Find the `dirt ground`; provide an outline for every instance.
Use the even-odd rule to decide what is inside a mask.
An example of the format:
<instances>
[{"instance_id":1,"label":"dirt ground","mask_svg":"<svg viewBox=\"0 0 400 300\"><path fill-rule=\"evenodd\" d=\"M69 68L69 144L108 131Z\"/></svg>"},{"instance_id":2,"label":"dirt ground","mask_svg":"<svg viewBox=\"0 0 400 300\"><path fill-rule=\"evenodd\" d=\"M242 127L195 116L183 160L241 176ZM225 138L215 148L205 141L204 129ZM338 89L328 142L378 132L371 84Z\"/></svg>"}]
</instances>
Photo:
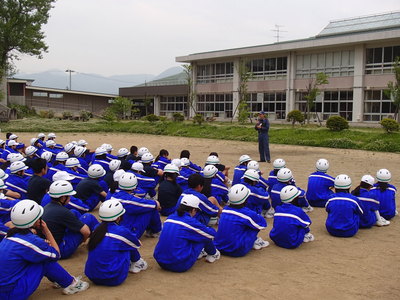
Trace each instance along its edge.
<instances>
[{"instance_id":1,"label":"dirt ground","mask_svg":"<svg viewBox=\"0 0 400 300\"><path fill-rule=\"evenodd\" d=\"M244 258L235 258L223 257L213 265L199 260L190 271L182 274L176 274L162 270L151 256L157 240L143 237L140 252L149 265L149 269L138 274L130 274L124 283L117 287L103 287L92 284L89 290L77 295L69 296L68 299L153 299L157 298L172 299L225 299L234 297L238 299L385 299L400 299L400 217L394 217L389 227L360 230L356 236L351 238L336 238L329 235L325 228L326 211L319 207L309 214L313 222L311 229L316 238L314 242L301 245L298 249L288 250L275 246L268 236L273 221L268 219L268 228L258 235L271 242L271 246L259 251L252 251ZM328 173L334 176L343 173L350 175L353 180L353 188L357 185L362 175L367 174L374 175L379 168L388 168L392 173L393 179L391 183L400 188L400 155L352 150L332 149L281 145L271 145L272 159L284 158L292 171L299 186L306 190L307 177L314 169L315 161L319 158L329 159L331 167ZM257 143L128 134L63 134L59 133L56 142L63 143L73 140L85 139L93 149L105 142L112 144L116 152L119 148L133 145L148 147L155 156L161 148L168 149L171 158L176 158L183 148L191 151L191 160L202 165L211 151L217 151L222 162L233 170L240 155L247 154L258 161ZM83 275L87 252L85 247L81 247L71 259L60 262L72 275ZM54 290L45 278L31 299L54 299L63 297L60 290ZM269 173L271 164L262 163L261 168L264 173ZM20 141L28 141L32 134L20 133Z\"/></svg>"}]
</instances>

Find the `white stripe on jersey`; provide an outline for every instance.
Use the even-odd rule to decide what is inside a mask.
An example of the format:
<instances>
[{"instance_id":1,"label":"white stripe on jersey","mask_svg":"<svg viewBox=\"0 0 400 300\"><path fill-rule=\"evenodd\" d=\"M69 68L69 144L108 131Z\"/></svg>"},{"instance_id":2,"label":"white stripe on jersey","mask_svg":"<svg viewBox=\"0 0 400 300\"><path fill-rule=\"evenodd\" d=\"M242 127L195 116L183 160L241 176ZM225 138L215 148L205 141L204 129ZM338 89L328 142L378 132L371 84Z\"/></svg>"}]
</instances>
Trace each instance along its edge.
<instances>
[{"instance_id":1,"label":"white stripe on jersey","mask_svg":"<svg viewBox=\"0 0 400 300\"><path fill-rule=\"evenodd\" d=\"M188 224L184 222L170 219L168 219L163 223L172 223L180 225L192 230L201 235L209 239L213 239L214 237L211 235L203 231Z\"/></svg>"},{"instance_id":2,"label":"white stripe on jersey","mask_svg":"<svg viewBox=\"0 0 400 300\"><path fill-rule=\"evenodd\" d=\"M80 210L85 211L89 211L89 209L78 205L70 201L68 204Z\"/></svg>"},{"instance_id":3,"label":"white stripe on jersey","mask_svg":"<svg viewBox=\"0 0 400 300\"><path fill-rule=\"evenodd\" d=\"M113 200L118 200L122 203L133 205L144 207L152 208L156 208L156 204L149 204L141 203L136 201L130 200L120 199L113 197L110 198Z\"/></svg>"},{"instance_id":4,"label":"white stripe on jersey","mask_svg":"<svg viewBox=\"0 0 400 300\"><path fill-rule=\"evenodd\" d=\"M323 178L328 180L332 180L330 181L334 182L334 178L332 178L325 176L321 175L317 175L313 174L315 175L311 175L308 177L318 177Z\"/></svg>"},{"instance_id":5,"label":"white stripe on jersey","mask_svg":"<svg viewBox=\"0 0 400 300\"><path fill-rule=\"evenodd\" d=\"M358 197L360 200L368 202L372 202L378 204L380 204L380 202L374 199L370 198Z\"/></svg>"},{"instance_id":6,"label":"white stripe on jersey","mask_svg":"<svg viewBox=\"0 0 400 300\"><path fill-rule=\"evenodd\" d=\"M357 202L357 201L354 200L349 198L341 197L336 197L329 199L326 204L325 207L332 201L336 201L339 200L351 202L357 205L357 206L362 214L364 213L363 211Z\"/></svg>"},{"instance_id":7,"label":"white stripe on jersey","mask_svg":"<svg viewBox=\"0 0 400 300\"><path fill-rule=\"evenodd\" d=\"M258 194L252 193L250 193L250 195L258 198L268 200L269 198L269 196L263 196Z\"/></svg>"},{"instance_id":8,"label":"white stripe on jersey","mask_svg":"<svg viewBox=\"0 0 400 300\"><path fill-rule=\"evenodd\" d=\"M247 220L255 227L260 230L265 229L266 227L258 225L252 218L242 213L236 211L230 210L223 210L222 213L226 213L235 215Z\"/></svg>"},{"instance_id":9,"label":"white stripe on jersey","mask_svg":"<svg viewBox=\"0 0 400 300\"><path fill-rule=\"evenodd\" d=\"M6 182L6 185L9 186L10 186L16 189L25 193L27 193L27 190L24 189L9 182Z\"/></svg>"},{"instance_id":10,"label":"white stripe on jersey","mask_svg":"<svg viewBox=\"0 0 400 300\"><path fill-rule=\"evenodd\" d=\"M132 247L137 249L141 247L134 244L134 243L130 241L126 238L120 235L115 234L111 233L106 233L105 236L119 240L123 242ZM140 241L139 242L140 244Z\"/></svg>"},{"instance_id":11,"label":"white stripe on jersey","mask_svg":"<svg viewBox=\"0 0 400 300\"><path fill-rule=\"evenodd\" d=\"M6 237L7 239L15 242L25 246L44 256L52 258L56 258L57 256L56 254L48 251L45 251L41 249L35 245L25 240L15 237Z\"/></svg>"},{"instance_id":12,"label":"white stripe on jersey","mask_svg":"<svg viewBox=\"0 0 400 300\"><path fill-rule=\"evenodd\" d=\"M224 190L229 191L228 188L217 184L211 184L212 187L218 188Z\"/></svg>"},{"instance_id":13,"label":"white stripe on jersey","mask_svg":"<svg viewBox=\"0 0 400 300\"><path fill-rule=\"evenodd\" d=\"M305 221L298 216L293 214L285 213L276 213L275 212L274 217L286 217L293 218L308 226L312 223L309 223L311 222Z\"/></svg>"}]
</instances>

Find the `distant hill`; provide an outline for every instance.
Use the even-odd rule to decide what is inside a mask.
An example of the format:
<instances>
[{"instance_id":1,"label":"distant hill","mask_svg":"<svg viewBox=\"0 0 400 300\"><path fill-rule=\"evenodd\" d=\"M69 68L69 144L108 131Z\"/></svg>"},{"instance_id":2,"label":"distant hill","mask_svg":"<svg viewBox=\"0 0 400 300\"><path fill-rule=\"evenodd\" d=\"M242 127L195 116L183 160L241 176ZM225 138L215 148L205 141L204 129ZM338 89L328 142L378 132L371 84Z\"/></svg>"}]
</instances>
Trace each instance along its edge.
<instances>
[{"instance_id":1,"label":"distant hill","mask_svg":"<svg viewBox=\"0 0 400 300\"><path fill-rule=\"evenodd\" d=\"M173 67L164 71L158 75L146 74L112 75L108 77L96 74L80 73L81 72L73 73L72 72L71 79L72 90L81 91L102 93L117 94L120 87L129 87L134 86L180 73L183 69L180 67ZM19 73L14 76L15 78L32 79L35 81L31 84L34 86L51 88L66 89L69 87L69 73L67 73L63 70L55 70L57 69L38 73Z\"/></svg>"}]
</instances>

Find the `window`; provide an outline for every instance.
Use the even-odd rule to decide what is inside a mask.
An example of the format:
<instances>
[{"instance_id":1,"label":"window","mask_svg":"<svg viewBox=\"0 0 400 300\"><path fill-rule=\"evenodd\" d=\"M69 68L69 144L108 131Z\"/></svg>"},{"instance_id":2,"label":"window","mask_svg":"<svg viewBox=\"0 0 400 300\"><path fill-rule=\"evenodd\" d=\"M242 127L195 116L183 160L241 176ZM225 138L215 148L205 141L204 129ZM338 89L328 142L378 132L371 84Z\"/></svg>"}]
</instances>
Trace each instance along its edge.
<instances>
[{"instance_id":1,"label":"window","mask_svg":"<svg viewBox=\"0 0 400 300\"><path fill-rule=\"evenodd\" d=\"M172 113L179 112L187 116L187 96L169 96L167 97L161 97L160 102L160 115L171 115Z\"/></svg>"},{"instance_id":2,"label":"window","mask_svg":"<svg viewBox=\"0 0 400 300\"><path fill-rule=\"evenodd\" d=\"M249 106L249 111L252 113L256 113L260 111L264 111L270 114L275 113L276 119L286 119L286 92L269 92L267 93L251 93L248 100Z\"/></svg>"},{"instance_id":3,"label":"window","mask_svg":"<svg viewBox=\"0 0 400 300\"><path fill-rule=\"evenodd\" d=\"M366 90L364 93L364 121L379 121L383 119L383 118L392 117L395 112L395 107L391 99L387 96L383 90Z\"/></svg>"},{"instance_id":4,"label":"window","mask_svg":"<svg viewBox=\"0 0 400 300\"><path fill-rule=\"evenodd\" d=\"M33 92L33 97L48 97L48 93L46 92Z\"/></svg>"},{"instance_id":5,"label":"window","mask_svg":"<svg viewBox=\"0 0 400 300\"><path fill-rule=\"evenodd\" d=\"M233 99L232 94L199 94L197 98L196 108L197 112L207 117L213 117L230 118L232 117Z\"/></svg>"},{"instance_id":6,"label":"window","mask_svg":"<svg viewBox=\"0 0 400 300\"><path fill-rule=\"evenodd\" d=\"M257 80L278 79L282 79L286 78L287 72L287 57L279 57L277 58L258 58L247 62L246 65L249 70L253 76L249 80Z\"/></svg>"},{"instance_id":7,"label":"window","mask_svg":"<svg viewBox=\"0 0 400 300\"><path fill-rule=\"evenodd\" d=\"M51 93L49 94L49 98L57 98L55 99L63 98L63 94L60 94L56 93L58 94L54 93L55 94Z\"/></svg>"},{"instance_id":8,"label":"window","mask_svg":"<svg viewBox=\"0 0 400 300\"><path fill-rule=\"evenodd\" d=\"M387 47L371 48L366 49L366 59L365 74L376 74L393 73L393 64L396 58L396 57L400 57L400 46L391 46Z\"/></svg>"},{"instance_id":9,"label":"window","mask_svg":"<svg viewBox=\"0 0 400 300\"><path fill-rule=\"evenodd\" d=\"M200 84L220 82L228 82L233 80L233 62L228 62L224 63L221 63L202 65L197 66L197 83Z\"/></svg>"}]
</instances>

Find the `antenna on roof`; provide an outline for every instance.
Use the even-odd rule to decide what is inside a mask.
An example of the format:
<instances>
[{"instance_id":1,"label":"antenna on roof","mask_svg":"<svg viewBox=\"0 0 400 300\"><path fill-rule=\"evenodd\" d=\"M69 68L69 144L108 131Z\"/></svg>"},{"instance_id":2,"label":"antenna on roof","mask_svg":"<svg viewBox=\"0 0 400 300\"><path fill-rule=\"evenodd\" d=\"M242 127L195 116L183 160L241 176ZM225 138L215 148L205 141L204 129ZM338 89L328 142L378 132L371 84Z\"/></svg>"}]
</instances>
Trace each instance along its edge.
<instances>
[{"instance_id":1,"label":"antenna on roof","mask_svg":"<svg viewBox=\"0 0 400 300\"><path fill-rule=\"evenodd\" d=\"M279 42L280 40L281 35L279 34L282 32L286 32L288 31L284 31L279 28L284 27L284 25L279 25L275 24L275 29L271 30L272 31L276 32L276 35L274 37L278 40L275 42Z\"/></svg>"}]
</instances>

